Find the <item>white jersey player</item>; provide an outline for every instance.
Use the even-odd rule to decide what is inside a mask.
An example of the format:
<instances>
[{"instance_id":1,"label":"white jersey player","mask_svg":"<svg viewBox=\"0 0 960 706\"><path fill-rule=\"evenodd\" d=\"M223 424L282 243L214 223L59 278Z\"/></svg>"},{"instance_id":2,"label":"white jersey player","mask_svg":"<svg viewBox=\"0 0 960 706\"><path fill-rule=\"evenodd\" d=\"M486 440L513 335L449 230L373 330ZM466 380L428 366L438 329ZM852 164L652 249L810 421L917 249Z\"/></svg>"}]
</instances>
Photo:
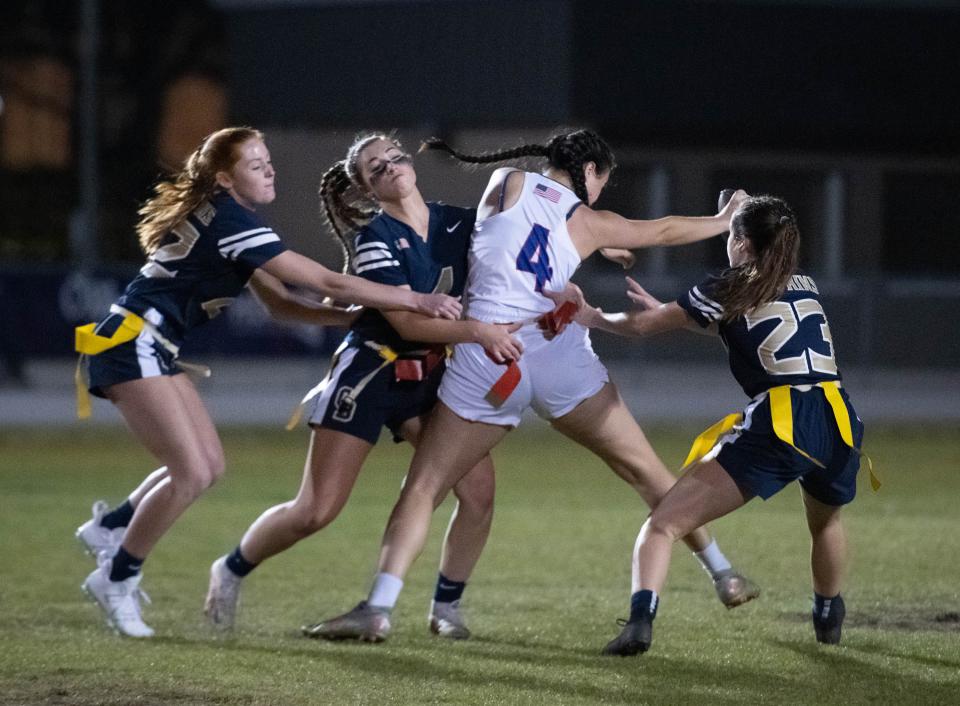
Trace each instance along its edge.
<instances>
[{"instance_id":1,"label":"white jersey player","mask_svg":"<svg viewBox=\"0 0 960 706\"><path fill-rule=\"evenodd\" d=\"M583 202L568 185L537 173L505 170L497 198L497 209L476 224L470 251L465 311L469 317L489 323L524 322L524 326L514 334L524 346L524 355L516 362L520 378L505 397L489 394L506 370L492 361L482 349L470 344L458 345L441 385L440 399L459 416L468 420L516 427L528 406L547 419L562 417L587 398L598 392L608 381L608 373L592 349L587 329L574 322L552 340L547 340L535 321L556 306L543 291L562 291L581 263L581 257L572 240L566 224ZM520 192L510 208L503 208L508 185Z\"/></svg>"}]
</instances>

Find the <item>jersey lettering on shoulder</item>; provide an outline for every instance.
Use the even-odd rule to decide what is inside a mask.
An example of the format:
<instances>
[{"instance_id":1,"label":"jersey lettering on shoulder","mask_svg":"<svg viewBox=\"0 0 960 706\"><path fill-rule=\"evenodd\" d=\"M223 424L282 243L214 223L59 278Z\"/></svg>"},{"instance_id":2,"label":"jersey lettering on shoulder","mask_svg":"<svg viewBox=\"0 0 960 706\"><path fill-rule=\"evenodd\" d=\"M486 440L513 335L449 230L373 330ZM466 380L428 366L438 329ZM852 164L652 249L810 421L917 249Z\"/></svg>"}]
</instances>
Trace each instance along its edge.
<instances>
[{"instance_id":1,"label":"jersey lettering on shoulder","mask_svg":"<svg viewBox=\"0 0 960 706\"><path fill-rule=\"evenodd\" d=\"M353 268L355 274L378 283L395 286L407 286L413 291L425 293L439 292L459 296L463 293L467 277L467 255L476 217L476 210L432 202L427 204L430 214L426 241L409 226L385 213L381 213L362 229L355 238ZM351 328L351 336L364 340L374 340L401 351L426 347L423 343L404 341L377 309L366 309Z\"/></svg>"},{"instance_id":2,"label":"jersey lettering on shoulder","mask_svg":"<svg viewBox=\"0 0 960 706\"><path fill-rule=\"evenodd\" d=\"M120 305L139 315L152 307L162 315L161 331L174 341L182 341L187 332L219 314L242 290L256 269L286 249L275 232L259 220L255 213L241 206L227 192L220 192L199 206L181 223L169 232L118 301Z\"/></svg>"},{"instance_id":3,"label":"jersey lettering on shoulder","mask_svg":"<svg viewBox=\"0 0 960 706\"><path fill-rule=\"evenodd\" d=\"M467 311L471 317L490 322L514 321L534 317L553 309L555 303L543 294L543 290L561 291L580 265L580 257L570 238L566 222L581 201L571 189L542 175L530 172L521 172L524 181L520 197L511 207L485 219L477 224L471 245L467 294Z\"/></svg>"},{"instance_id":4,"label":"jersey lettering on shoulder","mask_svg":"<svg viewBox=\"0 0 960 706\"><path fill-rule=\"evenodd\" d=\"M774 301L763 304L731 322L722 322L723 307L714 294L721 279L712 277L680 296L676 302L703 328L717 324L720 335L727 349L732 372L748 396L753 397L763 391L779 385L814 384L823 381L840 379L831 332L819 298L819 291L812 277L797 272L789 279L785 292Z\"/></svg>"}]
</instances>

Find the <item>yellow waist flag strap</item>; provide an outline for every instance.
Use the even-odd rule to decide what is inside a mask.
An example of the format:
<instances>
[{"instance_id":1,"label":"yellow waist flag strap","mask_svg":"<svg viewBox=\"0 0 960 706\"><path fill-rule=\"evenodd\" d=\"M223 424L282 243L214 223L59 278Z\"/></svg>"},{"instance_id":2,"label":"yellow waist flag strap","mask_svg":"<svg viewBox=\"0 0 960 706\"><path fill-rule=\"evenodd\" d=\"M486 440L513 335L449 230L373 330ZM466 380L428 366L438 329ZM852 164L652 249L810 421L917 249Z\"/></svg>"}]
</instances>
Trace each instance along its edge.
<instances>
[{"instance_id":1,"label":"yellow waist flag strap","mask_svg":"<svg viewBox=\"0 0 960 706\"><path fill-rule=\"evenodd\" d=\"M791 394L791 386L785 385L768 389L773 429L777 437L819 467L824 468L824 464L796 446L794 442ZM824 391L825 398L833 410L835 421L843 441L867 462L871 486L875 492L883 485L875 473L871 458L854 445L851 423L848 411L839 391L839 384L836 380L816 384ZM731 414L711 426L696 438L683 466L683 471L692 463L701 459L715 446L720 437L742 421L742 414Z\"/></svg>"},{"instance_id":2,"label":"yellow waist flag strap","mask_svg":"<svg viewBox=\"0 0 960 706\"><path fill-rule=\"evenodd\" d=\"M136 338L144 328L144 320L138 315L131 313L127 313L120 325L111 336L107 337L95 333L96 323L75 327L75 350L83 355L96 355ZM77 397L77 415L79 419L88 419L91 415L91 403L86 381L83 379L82 357L78 362L74 377Z\"/></svg>"},{"instance_id":3,"label":"yellow waist flag strap","mask_svg":"<svg viewBox=\"0 0 960 706\"><path fill-rule=\"evenodd\" d=\"M383 360L381 364L362 379L353 388L351 396L354 400L375 375L386 366L394 362L399 356L388 346L370 341L365 341L367 346L377 351ZM338 359L341 349L335 353L330 372L321 383L310 390L302 399L292 413L285 426L286 430L293 430L299 423L308 402L324 390L331 381L330 377Z\"/></svg>"},{"instance_id":4,"label":"yellow waist flag strap","mask_svg":"<svg viewBox=\"0 0 960 706\"><path fill-rule=\"evenodd\" d=\"M743 413L734 413L728 415L709 427L696 438L684 462L683 466L684 470L693 462L703 458L715 445L720 437L742 422L743 418Z\"/></svg>"}]
</instances>

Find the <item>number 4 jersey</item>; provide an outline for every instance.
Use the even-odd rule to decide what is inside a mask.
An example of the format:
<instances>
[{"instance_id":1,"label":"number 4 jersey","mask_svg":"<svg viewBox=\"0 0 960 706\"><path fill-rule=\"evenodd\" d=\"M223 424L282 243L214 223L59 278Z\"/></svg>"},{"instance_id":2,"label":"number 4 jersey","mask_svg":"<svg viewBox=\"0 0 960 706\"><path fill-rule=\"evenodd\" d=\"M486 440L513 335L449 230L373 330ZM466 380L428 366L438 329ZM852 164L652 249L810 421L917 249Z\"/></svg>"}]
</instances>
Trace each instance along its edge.
<instances>
[{"instance_id":1,"label":"number 4 jersey","mask_svg":"<svg viewBox=\"0 0 960 706\"><path fill-rule=\"evenodd\" d=\"M732 373L749 397L753 397L766 390L781 385L800 385L840 379L830 329L819 299L818 287L811 277L797 272L789 279L785 292L776 300L762 305L730 322L721 322L724 307L714 298L719 278L712 277L679 297L677 302L703 329L718 323L720 335L727 350Z\"/></svg>"},{"instance_id":2,"label":"number 4 jersey","mask_svg":"<svg viewBox=\"0 0 960 706\"><path fill-rule=\"evenodd\" d=\"M227 192L219 192L197 208L180 224L168 233L117 302L124 309L144 317L152 310L151 320L162 317L155 325L165 337L179 345L190 330L213 318L241 292L256 269L287 249L272 229L261 222L255 213L241 206Z\"/></svg>"},{"instance_id":3,"label":"number 4 jersey","mask_svg":"<svg viewBox=\"0 0 960 706\"><path fill-rule=\"evenodd\" d=\"M471 318L487 322L508 322L528 320L552 310L555 303L542 293L544 289L552 291L562 290L582 262L567 230L567 221L581 201L568 187L539 174L528 172L513 172L523 176L524 182L521 194L514 206L476 223L469 258L466 312Z\"/></svg>"}]
</instances>

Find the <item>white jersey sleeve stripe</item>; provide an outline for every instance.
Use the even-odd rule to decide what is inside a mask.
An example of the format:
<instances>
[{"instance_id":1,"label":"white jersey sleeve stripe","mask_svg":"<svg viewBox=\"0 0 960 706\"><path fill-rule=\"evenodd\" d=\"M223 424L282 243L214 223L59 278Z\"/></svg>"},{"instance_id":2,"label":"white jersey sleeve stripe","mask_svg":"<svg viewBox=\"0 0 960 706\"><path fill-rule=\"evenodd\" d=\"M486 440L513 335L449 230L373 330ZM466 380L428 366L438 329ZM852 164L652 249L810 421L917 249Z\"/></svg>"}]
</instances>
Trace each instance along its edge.
<instances>
[{"instance_id":1,"label":"white jersey sleeve stripe","mask_svg":"<svg viewBox=\"0 0 960 706\"><path fill-rule=\"evenodd\" d=\"M359 274L366 271L383 268L384 267L399 267L399 262L395 260L388 261L380 260L380 261L361 266L355 265L355 272Z\"/></svg>"},{"instance_id":2,"label":"white jersey sleeve stripe","mask_svg":"<svg viewBox=\"0 0 960 706\"><path fill-rule=\"evenodd\" d=\"M378 249L379 250L359 253L355 256L355 262L358 264L362 264L381 259L393 259L391 251Z\"/></svg>"},{"instance_id":3,"label":"white jersey sleeve stripe","mask_svg":"<svg viewBox=\"0 0 960 706\"><path fill-rule=\"evenodd\" d=\"M704 316L707 320L716 321L722 316L723 308L715 301L703 295L702 291L698 287L694 287L691 291L690 301Z\"/></svg>"},{"instance_id":4,"label":"white jersey sleeve stripe","mask_svg":"<svg viewBox=\"0 0 960 706\"><path fill-rule=\"evenodd\" d=\"M357 253L375 248L389 250L387 243L380 241L373 241L362 244L356 247L356 251Z\"/></svg>"},{"instance_id":5,"label":"white jersey sleeve stripe","mask_svg":"<svg viewBox=\"0 0 960 706\"><path fill-rule=\"evenodd\" d=\"M272 232L272 229L265 227L259 227L259 228L248 230L218 240L218 246L224 246L235 241L257 234L262 233Z\"/></svg>"},{"instance_id":6,"label":"white jersey sleeve stripe","mask_svg":"<svg viewBox=\"0 0 960 706\"><path fill-rule=\"evenodd\" d=\"M270 232L262 235L256 236L240 242L234 243L228 246L219 248L221 255L236 260L237 255L245 250L272 242L277 242L281 239L274 233Z\"/></svg>"},{"instance_id":7,"label":"white jersey sleeve stripe","mask_svg":"<svg viewBox=\"0 0 960 706\"><path fill-rule=\"evenodd\" d=\"M715 300L708 297L700 290L699 286L695 286L692 291L696 297L705 304L713 308L718 312L722 312L723 308L721 304Z\"/></svg>"}]
</instances>

